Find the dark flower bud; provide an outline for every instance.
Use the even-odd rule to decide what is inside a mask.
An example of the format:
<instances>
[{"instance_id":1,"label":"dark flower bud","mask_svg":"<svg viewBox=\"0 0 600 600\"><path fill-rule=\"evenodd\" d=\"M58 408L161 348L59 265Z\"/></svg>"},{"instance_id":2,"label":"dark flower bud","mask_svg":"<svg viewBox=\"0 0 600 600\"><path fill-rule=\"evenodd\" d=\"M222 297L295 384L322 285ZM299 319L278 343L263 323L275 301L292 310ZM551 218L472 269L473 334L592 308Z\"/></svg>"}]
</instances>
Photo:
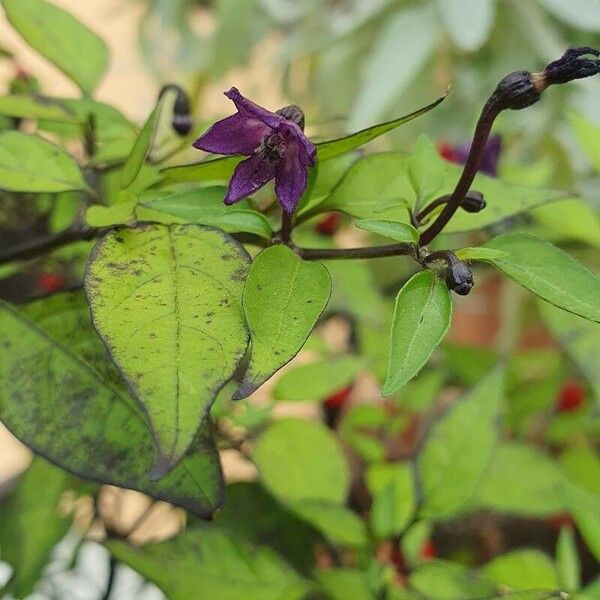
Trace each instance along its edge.
<instances>
[{"instance_id":1,"label":"dark flower bud","mask_svg":"<svg viewBox=\"0 0 600 600\"><path fill-rule=\"evenodd\" d=\"M178 135L183 136L187 135L192 129L193 123L191 116L191 111L189 98L186 92L178 84L166 84L161 90L158 97L159 102L166 92L173 91L176 95L173 107L173 113L172 126L174 130Z\"/></svg>"},{"instance_id":2,"label":"dark flower bud","mask_svg":"<svg viewBox=\"0 0 600 600\"><path fill-rule=\"evenodd\" d=\"M508 75L501 80L488 102L501 110L507 109L518 110L528 107L537 102L541 97L541 92L536 85L531 73L527 71L517 71Z\"/></svg>"},{"instance_id":3,"label":"dark flower bud","mask_svg":"<svg viewBox=\"0 0 600 600\"><path fill-rule=\"evenodd\" d=\"M467 295L473 287L473 277L471 271L467 265L454 256L453 260L449 261L445 277L445 282L448 288L460 295Z\"/></svg>"},{"instance_id":4,"label":"dark flower bud","mask_svg":"<svg viewBox=\"0 0 600 600\"><path fill-rule=\"evenodd\" d=\"M561 58L548 64L546 68L542 74L545 86L566 83L576 79L585 78L600 73L600 51L589 47L569 48ZM585 55L590 55L596 58L585 58Z\"/></svg>"},{"instance_id":5,"label":"dark flower bud","mask_svg":"<svg viewBox=\"0 0 600 600\"><path fill-rule=\"evenodd\" d=\"M305 124L305 118L304 113L301 108L296 105L288 105L276 111L276 115L277 114L294 123L302 130L304 130Z\"/></svg>"},{"instance_id":6,"label":"dark flower bud","mask_svg":"<svg viewBox=\"0 0 600 600\"><path fill-rule=\"evenodd\" d=\"M461 208L467 212L472 213L476 213L482 210L486 207L486 203L482 193L477 191L470 190L466 195L461 203Z\"/></svg>"}]
</instances>

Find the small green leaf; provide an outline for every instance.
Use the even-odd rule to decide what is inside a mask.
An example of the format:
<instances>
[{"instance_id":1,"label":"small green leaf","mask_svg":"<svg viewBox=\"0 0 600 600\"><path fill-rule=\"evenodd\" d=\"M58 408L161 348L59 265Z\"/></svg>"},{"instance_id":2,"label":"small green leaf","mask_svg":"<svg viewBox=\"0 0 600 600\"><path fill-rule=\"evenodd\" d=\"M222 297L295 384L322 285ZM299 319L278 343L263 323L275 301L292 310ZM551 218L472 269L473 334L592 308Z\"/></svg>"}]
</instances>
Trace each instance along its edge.
<instances>
[{"instance_id":1,"label":"small green leaf","mask_svg":"<svg viewBox=\"0 0 600 600\"><path fill-rule=\"evenodd\" d=\"M91 323L88 307L83 294L58 294L30 305L26 309L28 319L7 305L0 306L0 345L4 350L0 355L0 419L13 434L35 452L64 469L84 479L140 491L156 499L167 501L191 511L202 517L211 516L222 500L222 482L219 460L207 424L203 425L195 439L193 449L171 473L159 482L149 481L147 474L152 465L153 445L143 413L127 392Z\"/></svg>"},{"instance_id":2,"label":"small green leaf","mask_svg":"<svg viewBox=\"0 0 600 600\"><path fill-rule=\"evenodd\" d=\"M576 112L569 114L569 121L579 143L593 167L600 173L600 126L585 118Z\"/></svg>"},{"instance_id":3,"label":"small green leaf","mask_svg":"<svg viewBox=\"0 0 600 600\"><path fill-rule=\"evenodd\" d=\"M417 473L421 483L424 498L418 515L423 518L435 518L446 517L459 511L473 495L490 461L498 437L497 426L503 392L503 373L499 369L493 371L462 399L457 401L441 419L432 426L417 459Z\"/></svg>"},{"instance_id":4,"label":"small green leaf","mask_svg":"<svg viewBox=\"0 0 600 600\"><path fill-rule=\"evenodd\" d=\"M559 586L567 592L575 592L579 590L581 582L581 570L577 548L574 533L572 527L563 527L558 538L556 550L556 564Z\"/></svg>"},{"instance_id":5,"label":"small green leaf","mask_svg":"<svg viewBox=\"0 0 600 600\"><path fill-rule=\"evenodd\" d=\"M147 119L140 132L124 165L121 172L121 188L124 189L130 187L136 178L149 153L156 134L156 132L163 102L156 106Z\"/></svg>"},{"instance_id":6,"label":"small green leaf","mask_svg":"<svg viewBox=\"0 0 600 600\"><path fill-rule=\"evenodd\" d=\"M247 253L237 242L222 232L198 226L187 225L179 226L148 225L134 229L109 232L96 246L86 272L85 285L95 325L130 388L146 412L156 445L157 459L153 477L163 476L183 457L221 387L231 378L246 349L248 336L242 313L241 297L249 261Z\"/></svg>"},{"instance_id":7,"label":"small green leaf","mask_svg":"<svg viewBox=\"0 0 600 600\"><path fill-rule=\"evenodd\" d=\"M59 147L35 135L30 135L14 131L0 133L0 188L17 192L59 192L85 189L86 185L76 161L67 153Z\"/></svg>"},{"instance_id":8,"label":"small green leaf","mask_svg":"<svg viewBox=\"0 0 600 600\"><path fill-rule=\"evenodd\" d=\"M510 590L545 589L551 590L559 588L556 569L550 557L541 551L530 549L522 549L513 551L499 556L482 567L481 573L484 578L497 586L505 587Z\"/></svg>"},{"instance_id":9,"label":"small green leaf","mask_svg":"<svg viewBox=\"0 0 600 600\"><path fill-rule=\"evenodd\" d=\"M427 562L412 572L409 578L409 585L427 598L438 600L457 600L481 598L488 600L492 597L494 587L484 580L475 577L473 573L464 565L440 559Z\"/></svg>"},{"instance_id":10,"label":"small green leaf","mask_svg":"<svg viewBox=\"0 0 600 600\"><path fill-rule=\"evenodd\" d=\"M317 362L298 366L286 371L277 382L273 391L273 396L276 400L295 401L302 401L306 400L319 401L325 399L331 394L351 384L363 366L363 361L354 356L347 356L337 359Z\"/></svg>"},{"instance_id":11,"label":"small green leaf","mask_svg":"<svg viewBox=\"0 0 600 600\"><path fill-rule=\"evenodd\" d=\"M73 111L69 110L68 106L58 99L36 95L11 95L0 97L0 114L9 116L15 118L40 119L48 121L55 121L61 123L81 124L81 119Z\"/></svg>"},{"instance_id":12,"label":"small green leaf","mask_svg":"<svg viewBox=\"0 0 600 600\"><path fill-rule=\"evenodd\" d=\"M560 467L570 481L576 484L584 490L600 498L600 458L592 449L585 447L572 447L567 449L560 455L559 460Z\"/></svg>"},{"instance_id":13,"label":"small green leaf","mask_svg":"<svg viewBox=\"0 0 600 600\"><path fill-rule=\"evenodd\" d=\"M411 224L382 220L363 219L356 221L356 226L360 228L397 241L405 243L417 243L419 238L419 233Z\"/></svg>"},{"instance_id":14,"label":"small green leaf","mask_svg":"<svg viewBox=\"0 0 600 600\"><path fill-rule=\"evenodd\" d=\"M336 439L330 431L321 424L297 419L287 419L275 423L263 434L256 444L253 453L253 459L258 468L262 481L267 489L284 502L292 502L306 500L319 500L335 503L344 503L350 482L348 466Z\"/></svg>"},{"instance_id":15,"label":"small green leaf","mask_svg":"<svg viewBox=\"0 0 600 600\"><path fill-rule=\"evenodd\" d=\"M253 210L250 204L244 200L233 207L227 207L223 202L226 192L226 188L219 186L206 187L190 189L155 190L147 191L142 195L137 213L139 219L167 224L184 223L191 223L215 227L228 232L245 232L252 233L266 239L271 238L273 231L268 219L262 214Z\"/></svg>"},{"instance_id":16,"label":"small green leaf","mask_svg":"<svg viewBox=\"0 0 600 600\"><path fill-rule=\"evenodd\" d=\"M251 337L251 348L250 363L238 390L233 394L236 399L244 398L252 393L298 353L313 329L319 317L327 305L331 291L331 281L328 271L322 264L303 261L295 252L283 245L275 245L263 250L253 261L244 290L243 305Z\"/></svg>"},{"instance_id":17,"label":"small green leaf","mask_svg":"<svg viewBox=\"0 0 600 600\"><path fill-rule=\"evenodd\" d=\"M495 259L501 259L506 256L506 252L483 247L469 247L456 250L455 253L458 258L463 261L483 261Z\"/></svg>"},{"instance_id":18,"label":"small green leaf","mask_svg":"<svg viewBox=\"0 0 600 600\"><path fill-rule=\"evenodd\" d=\"M116 225L132 224L136 221L135 213L135 209L138 203L137 197L126 191L121 192L122 199L110 206L93 205L88 208L86 212L85 218L88 225L95 228L110 227Z\"/></svg>"},{"instance_id":19,"label":"small green leaf","mask_svg":"<svg viewBox=\"0 0 600 600\"><path fill-rule=\"evenodd\" d=\"M367 539L365 524L354 512L339 504L320 500L303 500L287 504L291 511L297 516L310 524L334 544L353 547L360 547L366 545Z\"/></svg>"},{"instance_id":20,"label":"small green leaf","mask_svg":"<svg viewBox=\"0 0 600 600\"><path fill-rule=\"evenodd\" d=\"M338 568L329 570L318 570L317 575L319 581L327 594L327 597L333 600L374 600L375 596L370 587L367 572L356 569Z\"/></svg>"},{"instance_id":21,"label":"small green leaf","mask_svg":"<svg viewBox=\"0 0 600 600\"><path fill-rule=\"evenodd\" d=\"M322 142L316 144L318 161L326 161L356 149L403 124L412 120L434 108L444 100L445 95L432 103L414 112L399 118L364 129L353 134L336 139ZM192 164L166 168L162 172L168 182L223 182L230 178L235 168L245 157L234 156L214 159Z\"/></svg>"},{"instance_id":22,"label":"small green leaf","mask_svg":"<svg viewBox=\"0 0 600 600\"><path fill-rule=\"evenodd\" d=\"M437 151L434 145L428 137L423 134L418 138L415 150L408 162L408 173L416 198L415 206L420 207L427 201L434 198L444 182L444 169Z\"/></svg>"},{"instance_id":23,"label":"small green leaf","mask_svg":"<svg viewBox=\"0 0 600 600\"><path fill-rule=\"evenodd\" d=\"M596 497L588 493L577 486L569 483L565 483L561 491L566 506L568 506L569 512L573 518L580 533L586 543L588 548L598 561L600 561L600 507Z\"/></svg>"},{"instance_id":24,"label":"small green leaf","mask_svg":"<svg viewBox=\"0 0 600 600\"><path fill-rule=\"evenodd\" d=\"M521 285L550 303L570 312L577 314L592 321L600 322L600 278L595 275L563 251L546 242L524 234L505 234L487 242L486 247L506 252L506 257L488 259L489 262Z\"/></svg>"},{"instance_id":25,"label":"small green leaf","mask_svg":"<svg viewBox=\"0 0 600 600\"><path fill-rule=\"evenodd\" d=\"M68 488L71 478L69 474L51 465L40 458L35 458L12 492L0 503L0 544L2 561L9 563L15 570L7 586L3 591L11 593L14 597L21 598L28 597L41 577L44 568L49 561L51 550L66 534L71 522L63 515L59 514L58 506L62 495Z\"/></svg>"},{"instance_id":26,"label":"small green leaf","mask_svg":"<svg viewBox=\"0 0 600 600\"><path fill-rule=\"evenodd\" d=\"M254 548L234 534L207 527L187 531L168 541L137 548L120 541L107 542L108 549L117 560L124 563L158 586L170 600L189 600L193 598L228 600L244 599L249 600L300 600L306 596L311 586L283 561L277 554L267 547Z\"/></svg>"},{"instance_id":27,"label":"small green leaf","mask_svg":"<svg viewBox=\"0 0 600 600\"><path fill-rule=\"evenodd\" d=\"M430 271L423 271L413 276L399 292L396 301L390 339L390 348L387 377L383 389L383 394L387 396L397 391L419 372L449 329L452 306L449 289Z\"/></svg>"},{"instance_id":28,"label":"small green leaf","mask_svg":"<svg viewBox=\"0 0 600 600\"><path fill-rule=\"evenodd\" d=\"M10 23L30 46L54 64L76 83L87 96L91 94L103 76L108 66L109 55L107 47L102 39L67 12L44 0L2 0L2 4Z\"/></svg>"},{"instance_id":29,"label":"small green leaf","mask_svg":"<svg viewBox=\"0 0 600 600\"><path fill-rule=\"evenodd\" d=\"M564 478L554 463L545 455L526 445L515 442L507 442L498 446L493 452L490 463L482 479L473 502L473 506L508 514L521 515L527 517L544 517L561 512L565 508L559 492ZM507 480L512 483L507 486Z\"/></svg>"},{"instance_id":30,"label":"small green leaf","mask_svg":"<svg viewBox=\"0 0 600 600\"><path fill-rule=\"evenodd\" d=\"M401 534L408 525L414 514L416 503L412 467L406 463L389 464L385 463L378 463L370 466L367 472L367 484L370 492L374 498L372 508L371 519L374 531L380 539L387 539Z\"/></svg>"},{"instance_id":31,"label":"small green leaf","mask_svg":"<svg viewBox=\"0 0 600 600\"><path fill-rule=\"evenodd\" d=\"M353 449L355 453L368 462L379 461L383 460L387 451L382 440L378 438L378 433L387 425L393 424L382 407L370 404L360 404L351 407L344 413L343 418L338 428L340 438Z\"/></svg>"}]
</instances>

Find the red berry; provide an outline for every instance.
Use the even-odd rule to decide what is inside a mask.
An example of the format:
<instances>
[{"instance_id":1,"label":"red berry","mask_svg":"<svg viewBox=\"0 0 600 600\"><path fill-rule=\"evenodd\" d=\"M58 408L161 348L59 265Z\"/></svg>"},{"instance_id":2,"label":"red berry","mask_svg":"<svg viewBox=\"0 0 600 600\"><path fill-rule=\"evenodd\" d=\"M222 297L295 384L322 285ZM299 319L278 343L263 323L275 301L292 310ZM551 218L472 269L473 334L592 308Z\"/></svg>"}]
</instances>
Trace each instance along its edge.
<instances>
[{"instance_id":1,"label":"red berry","mask_svg":"<svg viewBox=\"0 0 600 600\"><path fill-rule=\"evenodd\" d=\"M557 412L562 413L568 413L576 411L581 408L584 403L585 397L585 391L581 384L576 381L569 381L564 384L559 393L556 405Z\"/></svg>"},{"instance_id":2,"label":"red berry","mask_svg":"<svg viewBox=\"0 0 600 600\"><path fill-rule=\"evenodd\" d=\"M429 560L435 558L437 554L435 546L431 540L427 540L421 548L420 555L423 560Z\"/></svg>"},{"instance_id":3,"label":"red berry","mask_svg":"<svg viewBox=\"0 0 600 600\"><path fill-rule=\"evenodd\" d=\"M315 226L315 230L322 235L326 235L330 236L334 234L340 226L341 219L341 215L335 212L331 212L324 216Z\"/></svg>"},{"instance_id":4,"label":"red berry","mask_svg":"<svg viewBox=\"0 0 600 600\"><path fill-rule=\"evenodd\" d=\"M335 392L328 397L324 401L324 407L331 410L335 409L340 408L345 404L349 397L351 393L352 389L352 384Z\"/></svg>"},{"instance_id":5,"label":"red berry","mask_svg":"<svg viewBox=\"0 0 600 600\"><path fill-rule=\"evenodd\" d=\"M56 292L64 288L66 283L66 279L62 275L50 272L46 273L41 273L39 276L38 283L41 290L45 293L51 293Z\"/></svg>"},{"instance_id":6,"label":"red berry","mask_svg":"<svg viewBox=\"0 0 600 600\"><path fill-rule=\"evenodd\" d=\"M438 154L444 159L451 162L457 162L458 159L455 147L451 144L447 142L439 142L437 145Z\"/></svg>"}]
</instances>

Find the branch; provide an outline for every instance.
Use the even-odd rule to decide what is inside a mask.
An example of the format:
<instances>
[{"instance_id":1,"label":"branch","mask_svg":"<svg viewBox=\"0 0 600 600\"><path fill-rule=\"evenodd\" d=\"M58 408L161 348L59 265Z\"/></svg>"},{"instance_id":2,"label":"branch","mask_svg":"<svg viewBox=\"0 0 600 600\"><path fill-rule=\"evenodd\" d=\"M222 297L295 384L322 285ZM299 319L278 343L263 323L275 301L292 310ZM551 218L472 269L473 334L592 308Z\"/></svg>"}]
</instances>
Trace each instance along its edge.
<instances>
[{"instance_id":1,"label":"branch","mask_svg":"<svg viewBox=\"0 0 600 600\"><path fill-rule=\"evenodd\" d=\"M394 244L381 246L354 248L324 248L320 249L304 248L293 246L289 246L302 258L306 260L358 259L365 259L407 255L417 259L417 249L414 244L404 243Z\"/></svg>"}]
</instances>

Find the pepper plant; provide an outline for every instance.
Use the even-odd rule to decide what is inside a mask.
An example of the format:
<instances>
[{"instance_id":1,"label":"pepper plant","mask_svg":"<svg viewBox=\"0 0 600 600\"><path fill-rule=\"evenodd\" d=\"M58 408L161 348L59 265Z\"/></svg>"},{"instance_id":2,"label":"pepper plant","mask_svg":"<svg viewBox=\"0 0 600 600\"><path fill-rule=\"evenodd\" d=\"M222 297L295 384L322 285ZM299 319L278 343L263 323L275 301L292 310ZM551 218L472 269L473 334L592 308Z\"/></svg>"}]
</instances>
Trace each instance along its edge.
<instances>
[{"instance_id":1,"label":"pepper plant","mask_svg":"<svg viewBox=\"0 0 600 600\"><path fill-rule=\"evenodd\" d=\"M494 121L503 111L530 109L554 86L600 73L600 52L588 47L570 49L539 72L517 71L501 80L483 107L463 166L444 161L426 136L419 137L414 153L361 153L360 147L435 108L445 97L405 116L335 139L315 143L305 131L311 119L293 104L273 111L259 106L233 88L226 92L237 112L216 123L195 125L185 90L167 83L141 129L93 95L110 59L103 40L67 13L44 0L1 0L9 21L28 44L69 76L82 92L79 98L53 98L32 90L0 97L0 114L7 118L0 139L0 186L7 202L46 202L55 216L46 235L20 241L2 249L0 264L14 273L33 259L71 251L72 290L49 289L32 303L0 304L0 421L38 457L2 508L1 557L16 569L6 588L20 598L32 591L52 547L67 531L53 510L66 488L97 497L99 483L134 490L187 511L190 527L172 540L137 551L126 543L129 535L107 528L106 545L112 555L108 598L118 560L135 568L172 598L303 598L490 598L507 590L529 590L513 598L560 598L560 592L581 590L573 530L564 528L557 548L559 576L543 554L524 550L503 555L475 573L459 562L434 561L429 539L432 524L478 508L526 512L510 481L546 469L531 500L533 514L555 514L568 505L587 546L598 558L600 517L590 491L560 474L555 464L518 439L502 442L498 429L510 355L507 348L484 377L485 357L470 358L473 388L435 422L406 461L386 461L380 442L363 433L373 427L390 436L405 426L405 415L387 418L379 407L363 405L337 419L359 370L373 373L384 399L427 404L444 383L429 361L449 330L455 295L467 295L476 284L472 269L487 263L540 299L559 339L573 317L583 330L600 320L600 279L566 252L520 227L527 212L570 197L568 192L514 185L479 172ZM353 352L279 373L304 348L319 348L318 328L335 314L348 315L361 300ZM247 397L267 391L275 400L323 399L331 430L314 421L291 419L270 422L271 405L260 408ZM365 258L403 261L406 276L394 285L392 308L362 279ZM345 214L371 243L347 248L314 233L312 224L331 212ZM261 484L224 485L218 450L234 448L257 465ZM333 431L369 465L362 475L370 502L346 504L351 476ZM181 165L180 153L191 148L224 156ZM451 234L474 231L478 245L455 248ZM315 571L311 553L318 548L333 564ZM525 584L514 573L525 564L535 575ZM548 508L543 485L561 489ZM521 416L513 414L511 427L518 432ZM598 459L587 457L598 475ZM586 350L574 349L576 363Z\"/></svg>"}]
</instances>

